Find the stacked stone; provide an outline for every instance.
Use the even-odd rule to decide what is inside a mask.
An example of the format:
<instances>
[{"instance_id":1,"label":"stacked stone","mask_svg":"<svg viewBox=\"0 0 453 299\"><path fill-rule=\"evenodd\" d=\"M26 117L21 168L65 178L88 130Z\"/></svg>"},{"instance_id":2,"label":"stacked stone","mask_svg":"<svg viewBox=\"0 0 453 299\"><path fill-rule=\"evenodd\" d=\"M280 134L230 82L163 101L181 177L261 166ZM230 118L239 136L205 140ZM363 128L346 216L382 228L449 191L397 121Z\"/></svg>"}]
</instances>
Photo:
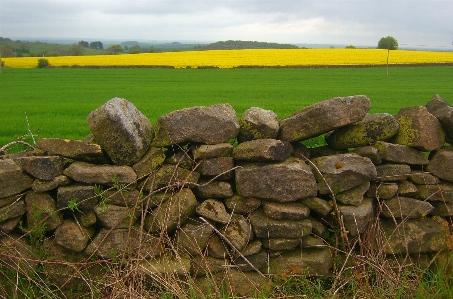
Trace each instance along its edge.
<instances>
[{"instance_id":1,"label":"stacked stone","mask_svg":"<svg viewBox=\"0 0 453 299\"><path fill-rule=\"evenodd\" d=\"M33 248L17 235L25 230L34 233L41 227L48 260L82 262L93 256L103 259L113 259L134 254L142 259L141 268L148 275L167 273L198 276L201 285L207 272L213 275L208 278L236 284L242 296L254 291L243 281L265 282L262 273L328 275L333 263L331 252L324 239L328 223L335 223L332 214L339 213L350 239L366 232L378 212L381 219L381 229L387 240L384 251L389 254L410 254L435 252L447 248L448 224L444 218L453 216L453 177L451 169L453 150L443 142L453 140L453 108L437 94L425 107L405 107L395 116L386 113L368 114L371 104L366 96L338 97L306 107L279 121L274 112L257 107L249 108L239 120L229 104L187 108L160 117L155 127L127 100L115 98L89 114L87 121L92 133L85 141L41 138L33 151L4 156L0 161L0 230L15 242L9 242L5 236L2 241L19 252L33 253ZM46 272L57 284L72 287L83 281L70 266L60 263L45 263ZM299 142L324 134L328 146L308 149ZM338 210L332 209L335 200Z\"/></svg>"}]
</instances>

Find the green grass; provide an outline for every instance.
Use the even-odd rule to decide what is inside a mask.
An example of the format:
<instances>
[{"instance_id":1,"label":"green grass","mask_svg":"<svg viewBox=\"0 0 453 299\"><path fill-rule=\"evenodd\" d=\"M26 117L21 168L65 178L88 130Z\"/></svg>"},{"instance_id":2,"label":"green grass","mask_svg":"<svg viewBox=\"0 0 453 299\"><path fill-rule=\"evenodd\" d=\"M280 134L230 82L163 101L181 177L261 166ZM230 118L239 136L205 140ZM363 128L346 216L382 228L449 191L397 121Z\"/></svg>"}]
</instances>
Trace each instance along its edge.
<instances>
[{"instance_id":1,"label":"green grass","mask_svg":"<svg viewBox=\"0 0 453 299\"><path fill-rule=\"evenodd\" d=\"M395 114L402 107L424 105L437 93L448 101L453 101L453 90L450 85L453 74L453 67L448 66L440 67L390 67L388 80L385 67L368 68L270 69L141 69L137 68L93 69L17 69L3 68L0 77L0 110L2 114L0 122L0 146L5 144L27 133L26 112L31 131L41 137L55 137L73 139L82 139L90 132L85 120L89 112L97 108L113 97L121 97L130 101L155 124L158 117L177 109L200 105L211 105L217 103L229 103L237 110L238 117L247 109L254 106L272 110L281 118L308 105L337 96L346 96L358 94L368 95L372 103L371 113L384 112Z\"/></svg>"}]
</instances>

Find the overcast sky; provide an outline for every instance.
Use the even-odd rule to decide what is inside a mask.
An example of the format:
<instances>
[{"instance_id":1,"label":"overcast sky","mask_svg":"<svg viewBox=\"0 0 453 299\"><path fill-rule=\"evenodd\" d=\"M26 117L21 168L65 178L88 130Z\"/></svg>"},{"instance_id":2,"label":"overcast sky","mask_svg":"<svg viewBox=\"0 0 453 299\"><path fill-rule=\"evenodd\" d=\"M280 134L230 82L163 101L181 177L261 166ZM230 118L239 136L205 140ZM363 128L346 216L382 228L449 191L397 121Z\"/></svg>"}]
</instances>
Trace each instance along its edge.
<instances>
[{"instance_id":1,"label":"overcast sky","mask_svg":"<svg viewBox=\"0 0 453 299\"><path fill-rule=\"evenodd\" d=\"M0 0L0 37L34 37L96 39L140 40L203 41L236 40L248 40L300 44L344 44L376 46L381 37L391 35L397 39L401 47L408 46L442 47L449 50L453 49L453 0L145 0Z\"/></svg>"}]
</instances>

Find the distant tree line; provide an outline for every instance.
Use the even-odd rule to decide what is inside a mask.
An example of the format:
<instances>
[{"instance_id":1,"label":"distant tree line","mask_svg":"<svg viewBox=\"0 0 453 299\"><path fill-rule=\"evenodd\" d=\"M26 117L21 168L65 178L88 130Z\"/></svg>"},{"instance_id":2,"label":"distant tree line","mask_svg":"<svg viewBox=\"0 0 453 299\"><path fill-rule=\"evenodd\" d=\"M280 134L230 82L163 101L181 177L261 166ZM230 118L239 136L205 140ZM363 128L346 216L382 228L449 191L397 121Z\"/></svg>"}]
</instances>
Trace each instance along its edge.
<instances>
[{"instance_id":1,"label":"distant tree line","mask_svg":"<svg viewBox=\"0 0 453 299\"><path fill-rule=\"evenodd\" d=\"M299 48L296 45L265 42L252 41L232 40L225 41L220 41L206 45L201 47L201 49L208 50L236 49L271 49L269 48L278 49L295 49Z\"/></svg>"}]
</instances>

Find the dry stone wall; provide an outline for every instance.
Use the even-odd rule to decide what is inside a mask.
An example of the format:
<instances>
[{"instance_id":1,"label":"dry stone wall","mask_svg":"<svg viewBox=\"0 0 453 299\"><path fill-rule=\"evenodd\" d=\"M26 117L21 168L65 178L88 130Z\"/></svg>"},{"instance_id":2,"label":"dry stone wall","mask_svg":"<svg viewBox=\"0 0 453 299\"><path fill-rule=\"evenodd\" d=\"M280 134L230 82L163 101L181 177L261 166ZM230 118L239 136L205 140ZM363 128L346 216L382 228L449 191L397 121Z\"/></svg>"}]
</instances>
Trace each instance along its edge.
<instances>
[{"instance_id":1,"label":"dry stone wall","mask_svg":"<svg viewBox=\"0 0 453 299\"><path fill-rule=\"evenodd\" d=\"M1 262L10 266L13 256L19 252L31 258L28 267L38 267L39 260L78 263L94 257L102 261L124 256L138 256L144 275L171 272L181 275L190 274L202 281L207 273L221 277L226 274L231 283L239 279L235 275L248 275L251 281L265 280L265 274L292 274L329 275L333 265L332 248L329 239L332 229L353 239L366 233L379 217L379 229L386 241L379 249L392 256L436 253L450 249L449 219L453 214L453 148L446 143L453 140L453 107L437 94L423 107L405 107L395 116L385 113L368 114L372 102L365 95L334 98L306 107L279 121L275 112L256 107L249 108L238 120L235 110L228 104L188 108L172 112L159 118L155 126L128 100L115 98L88 114L87 122L92 132L84 141L48 138L38 139L34 150L0 156L0 202ZM57 285L70 287L83 281L67 263L44 263L45 272ZM326 146L307 148L300 141L325 134ZM32 241L37 239L47 254L38 257Z\"/></svg>"}]
</instances>

